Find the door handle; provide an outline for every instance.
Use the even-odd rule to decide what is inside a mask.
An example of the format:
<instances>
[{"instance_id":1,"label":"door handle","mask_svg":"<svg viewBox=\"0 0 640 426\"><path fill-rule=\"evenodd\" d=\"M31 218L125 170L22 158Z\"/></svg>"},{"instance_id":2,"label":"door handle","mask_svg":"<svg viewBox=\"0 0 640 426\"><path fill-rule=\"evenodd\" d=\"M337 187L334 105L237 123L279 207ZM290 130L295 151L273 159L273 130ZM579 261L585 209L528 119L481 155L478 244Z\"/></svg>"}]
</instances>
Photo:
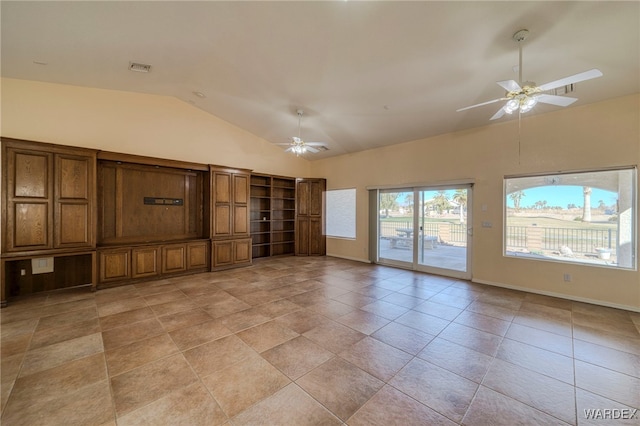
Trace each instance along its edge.
<instances>
[{"instance_id":1,"label":"door handle","mask_svg":"<svg viewBox=\"0 0 640 426\"><path fill-rule=\"evenodd\" d=\"M473 227L472 229L471 227L467 229L467 233L469 236L473 236Z\"/></svg>"}]
</instances>

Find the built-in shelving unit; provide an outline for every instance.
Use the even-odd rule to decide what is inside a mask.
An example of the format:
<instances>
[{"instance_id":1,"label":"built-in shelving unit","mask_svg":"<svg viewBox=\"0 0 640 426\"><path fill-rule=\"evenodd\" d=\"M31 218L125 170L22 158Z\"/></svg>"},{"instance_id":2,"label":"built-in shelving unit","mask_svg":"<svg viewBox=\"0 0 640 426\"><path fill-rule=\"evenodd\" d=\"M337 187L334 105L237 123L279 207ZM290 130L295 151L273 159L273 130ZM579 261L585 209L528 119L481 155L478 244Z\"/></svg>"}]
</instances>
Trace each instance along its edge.
<instances>
[{"instance_id":1,"label":"built-in shelving unit","mask_svg":"<svg viewBox=\"0 0 640 426\"><path fill-rule=\"evenodd\" d=\"M250 186L250 230L252 241L252 257L254 258L283 255L290 255L295 253L295 208L296 182L294 178L252 174Z\"/></svg>"}]
</instances>

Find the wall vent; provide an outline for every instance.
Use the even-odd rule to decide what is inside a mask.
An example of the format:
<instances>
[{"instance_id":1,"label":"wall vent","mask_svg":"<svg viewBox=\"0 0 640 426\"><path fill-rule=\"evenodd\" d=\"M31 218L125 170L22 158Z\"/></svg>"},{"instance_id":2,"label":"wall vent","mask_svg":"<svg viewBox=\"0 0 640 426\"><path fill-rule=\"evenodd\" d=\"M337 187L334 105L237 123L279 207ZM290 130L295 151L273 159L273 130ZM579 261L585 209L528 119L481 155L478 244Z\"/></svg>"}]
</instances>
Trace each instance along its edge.
<instances>
[{"instance_id":1,"label":"wall vent","mask_svg":"<svg viewBox=\"0 0 640 426\"><path fill-rule=\"evenodd\" d=\"M131 62L130 61L129 68L130 71L147 73L151 71L151 66L152 65L139 63Z\"/></svg>"}]
</instances>

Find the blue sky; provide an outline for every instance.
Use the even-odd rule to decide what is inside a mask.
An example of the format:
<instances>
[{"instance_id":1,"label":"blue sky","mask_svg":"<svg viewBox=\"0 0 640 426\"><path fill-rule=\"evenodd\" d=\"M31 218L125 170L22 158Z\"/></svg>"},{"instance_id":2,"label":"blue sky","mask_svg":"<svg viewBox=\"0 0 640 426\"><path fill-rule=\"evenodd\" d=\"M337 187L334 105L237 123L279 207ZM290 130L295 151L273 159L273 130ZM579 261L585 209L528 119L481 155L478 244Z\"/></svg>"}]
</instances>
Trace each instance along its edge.
<instances>
[{"instance_id":1,"label":"blue sky","mask_svg":"<svg viewBox=\"0 0 640 426\"><path fill-rule=\"evenodd\" d=\"M574 204L578 207L583 207L583 186L573 186L553 185L555 186L538 187L524 190L524 196L521 201L521 207L529 207L534 205L538 201L547 200L547 206L559 206L566 209L569 204ZM615 204L617 199L617 193L596 188L592 188L591 201L592 208L597 208L601 199L607 207ZM406 193L402 193L398 196L397 200L400 205L406 205L405 197ZM428 191L425 197L430 198L437 194L438 191ZM508 207L513 207L513 201L507 197L507 203ZM456 191L453 190L446 191L450 199Z\"/></svg>"},{"instance_id":2,"label":"blue sky","mask_svg":"<svg viewBox=\"0 0 640 426\"><path fill-rule=\"evenodd\" d=\"M545 187L538 187L524 190L525 195L521 200L521 207L528 207L534 205L536 201L541 201L546 200L548 206L559 206L566 209L568 204L574 204L579 207L583 206L584 200L582 186L547 186ZM617 197L617 193L594 188L592 188L591 199L591 207L597 208L601 199L608 207L616 203ZM513 201L507 197L507 202L509 207L513 207Z\"/></svg>"}]
</instances>

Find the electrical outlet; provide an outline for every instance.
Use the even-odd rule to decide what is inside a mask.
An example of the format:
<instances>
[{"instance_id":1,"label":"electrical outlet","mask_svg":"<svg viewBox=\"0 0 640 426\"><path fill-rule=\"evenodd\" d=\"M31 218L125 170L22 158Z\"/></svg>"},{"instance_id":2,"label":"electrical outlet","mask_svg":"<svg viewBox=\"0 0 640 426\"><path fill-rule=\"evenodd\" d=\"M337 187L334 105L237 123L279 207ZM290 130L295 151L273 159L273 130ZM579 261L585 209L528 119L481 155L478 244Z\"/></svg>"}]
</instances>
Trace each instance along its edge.
<instances>
[{"instance_id":1,"label":"electrical outlet","mask_svg":"<svg viewBox=\"0 0 640 426\"><path fill-rule=\"evenodd\" d=\"M484 228L492 228L492 222L487 221L483 221L481 225Z\"/></svg>"},{"instance_id":2,"label":"electrical outlet","mask_svg":"<svg viewBox=\"0 0 640 426\"><path fill-rule=\"evenodd\" d=\"M571 282L572 280L572 278L570 274L566 273L565 273L563 277L565 283L566 282Z\"/></svg>"}]
</instances>

